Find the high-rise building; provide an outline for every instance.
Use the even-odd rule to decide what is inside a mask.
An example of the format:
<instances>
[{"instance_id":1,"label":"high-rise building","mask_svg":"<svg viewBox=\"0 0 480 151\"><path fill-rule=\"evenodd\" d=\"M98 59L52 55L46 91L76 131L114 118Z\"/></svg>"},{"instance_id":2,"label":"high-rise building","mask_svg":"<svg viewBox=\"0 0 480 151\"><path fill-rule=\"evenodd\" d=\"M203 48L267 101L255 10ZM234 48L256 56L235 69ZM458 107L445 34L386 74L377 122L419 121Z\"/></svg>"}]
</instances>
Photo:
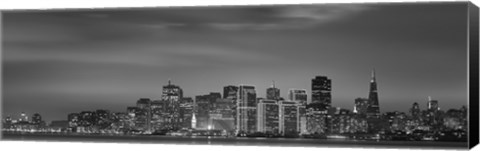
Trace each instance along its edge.
<instances>
[{"instance_id":1,"label":"high-rise building","mask_svg":"<svg viewBox=\"0 0 480 151\"><path fill-rule=\"evenodd\" d=\"M410 114L412 117L416 117L420 116L421 112L419 105L416 101L414 104L413 102L412 108L410 110Z\"/></svg>"},{"instance_id":2,"label":"high-rise building","mask_svg":"<svg viewBox=\"0 0 480 151\"><path fill-rule=\"evenodd\" d=\"M430 96L429 95L429 100L427 104L427 110L432 111L439 111L440 109L438 103L438 101L436 100L432 100Z\"/></svg>"},{"instance_id":3,"label":"high-rise building","mask_svg":"<svg viewBox=\"0 0 480 151\"><path fill-rule=\"evenodd\" d=\"M256 125L256 106L257 108L256 99L256 93L255 88L254 86L244 85L240 85L239 88L238 93L238 97L236 103L237 103L236 126L237 133L253 133L257 130Z\"/></svg>"},{"instance_id":4,"label":"high-rise building","mask_svg":"<svg viewBox=\"0 0 480 151\"><path fill-rule=\"evenodd\" d=\"M280 98L280 89L276 88L275 86L275 82L273 81L272 85L269 89L268 87L266 91L266 97L267 95L266 99L271 100L279 100Z\"/></svg>"},{"instance_id":5,"label":"high-rise building","mask_svg":"<svg viewBox=\"0 0 480 151\"><path fill-rule=\"evenodd\" d=\"M331 105L331 79L329 79L325 76L317 76L313 79L312 80L312 92L311 90L312 95L311 102L308 102L308 104L313 103L317 103L322 104L327 108L329 108Z\"/></svg>"},{"instance_id":6,"label":"high-rise building","mask_svg":"<svg viewBox=\"0 0 480 151\"><path fill-rule=\"evenodd\" d=\"M369 101L367 98L356 98L355 100L355 104L353 112L358 115L365 116L366 116L367 112L368 105Z\"/></svg>"},{"instance_id":7,"label":"high-rise building","mask_svg":"<svg viewBox=\"0 0 480 151\"><path fill-rule=\"evenodd\" d=\"M280 134L282 134L285 136L296 136L298 133L298 121L299 123L298 114L298 104L297 102L289 101L280 101L279 104L279 128Z\"/></svg>"},{"instance_id":8,"label":"high-rise building","mask_svg":"<svg viewBox=\"0 0 480 151\"><path fill-rule=\"evenodd\" d=\"M261 99L257 105L257 131L270 134L275 134L279 133L279 107L276 100Z\"/></svg>"},{"instance_id":9,"label":"high-rise building","mask_svg":"<svg viewBox=\"0 0 480 151\"><path fill-rule=\"evenodd\" d=\"M379 101L378 99L377 86L375 74L375 70L372 70L372 78L370 84L370 88L369 95L368 100L369 98L369 102L367 110L367 118L379 118L380 116Z\"/></svg>"},{"instance_id":10,"label":"high-rise building","mask_svg":"<svg viewBox=\"0 0 480 151\"><path fill-rule=\"evenodd\" d=\"M210 114L215 108L215 107L217 100L221 99L221 94L219 93L212 92L212 93L205 95L199 95L195 97L196 109L197 114L196 115L197 124L196 128L201 129L207 129L209 124Z\"/></svg>"},{"instance_id":11,"label":"high-rise building","mask_svg":"<svg viewBox=\"0 0 480 151\"><path fill-rule=\"evenodd\" d=\"M209 120L209 124L211 129L220 130L225 130L228 132L232 132L235 130L234 115L233 117L234 110L231 109L234 104L233 105L233 100L223 98L225 99L217 99L215 103L215 107L214 109L210 111Z\"/></svg>"},{"instance_id":12,"label":"high-rise building","mask_svg":"<svg viewBox=\"0 0 480 151\"><path fill-rule=\"evenodd\" d=\"M68 117L69 127L77 127L79 125L80 115L77 113L72 113L68 114Z\"/></svg>"},{"instance_id":13,"label":"high-rise building","mask_svg":"<svg viewBox=\"0 0 480 151\"><path fill-rule=\"evenodd\" d=\"M307 103L307 90L303 89L290 89L288 93L288 98L291 102L292 101L296 102L302 105L306 105Z\"/></svg>"},{"instance_id":14,"label":"high-rise building","mask_svg":"<svg viewBox=\"0 0 480 151\"><path fill-rule=\"evenodd\" d=\"M169 79L168 84L169 85L163 86L162 96L162 100L167 101L168 103L168 108L166 108L169 117L167 117L168 121L167 125L170 125L170 129L179 129L180 124L179 119L179 112L180 100L182 100L183 96L183 91L179 86L171 84L171 82Z\"/></svg>"},{"instance_id":15,"label":"high-rise building","mask_svg":"<svg viewBox=\"0 0 480 151\"><path fill-rule=\"evenodd\" d=\"M237 98L238 87L236 86L228 85L230 86L225 86L224 89L223 94L223 98L235 100L236 102Z\"/></svg>"},{"instance_id":16,"label":"high-rise building","mask_svg":"<svg viewBox=\"0 0 480 151\"><path fill-rule=\"evenodd\" d=\"M194 112L193 103L184 103L180 104L179 114L181 116L179 117L180 127L182 129L187 129L192 128L192 120Z\"/></svg>"},{"instance_id":17,"label":"high-rise building","mask_svg":"<svg viewBox=\"0 0 480 151\"><path fill-rule=\"evenodd\" d=\"M42 118L40 114L39 113L35 113L32 117L32 124L36 124L37 125L41 123L42 122Z\"/></svg>"},{"instance_id":18,"label":"high-rise building","mask_svg":"<svg viewBox=\"0 0 480 151\"><path fill-rule=\"evenodd\" d=\"M162 100L165 100L169 101L170 104L174 104L172 103L177 102L182 99L183 95L183 91L179 86L171 84L171 82L169 79L168 84L169 85L163 86L162 96Z\"/></svg>"},{"instance_id":19,"label":"high-rise building","mask_svg":"<svg viewBox=\"0 0 480 151\"><path fill-rule=\"evenodd\" d=\"M29 120L28 116L25 112L21 112L20 117L21 118L17 121L24 122L28 122Z\"/></svg>"}]
</instances>

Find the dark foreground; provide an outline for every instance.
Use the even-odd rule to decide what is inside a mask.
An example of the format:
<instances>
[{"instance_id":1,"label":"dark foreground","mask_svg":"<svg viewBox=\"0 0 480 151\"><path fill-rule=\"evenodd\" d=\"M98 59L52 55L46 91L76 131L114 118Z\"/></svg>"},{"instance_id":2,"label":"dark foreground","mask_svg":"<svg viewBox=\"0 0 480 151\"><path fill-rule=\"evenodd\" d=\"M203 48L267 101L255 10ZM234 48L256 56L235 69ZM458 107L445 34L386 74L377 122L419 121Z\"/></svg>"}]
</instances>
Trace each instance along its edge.
<instances>
[{"instance_id":1,"label":"dark foreground","mask_svg":"<svg viewBox=\"0 0 480 151\"><path fill-rule=\"evenodd\" d=\"M203 145L229 145L252 146L286 146L309 147L345 147L349 148L353 147L380 148L413 148L436 149L468 149L468 145L467 142L447 142L425 141L391 141L359 140L322 139L289 138L257 138L235 137L229 138L221 137L193 136L183 137L167 136L145 135L118 136L100 135L73 135L51 134L2 134L2 139L5 140L40 141L56 141L79 142L105 142L134 143L180 144L190 145L188 144Z\"/></svg>"}]
</instances>

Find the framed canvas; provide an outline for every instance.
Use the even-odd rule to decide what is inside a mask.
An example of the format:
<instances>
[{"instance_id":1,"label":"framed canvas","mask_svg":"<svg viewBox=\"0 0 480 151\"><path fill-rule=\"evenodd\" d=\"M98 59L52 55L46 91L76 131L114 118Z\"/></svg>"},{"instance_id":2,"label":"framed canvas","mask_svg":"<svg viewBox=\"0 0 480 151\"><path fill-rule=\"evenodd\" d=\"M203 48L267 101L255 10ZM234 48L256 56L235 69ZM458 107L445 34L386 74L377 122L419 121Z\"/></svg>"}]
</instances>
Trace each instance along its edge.
<instances>
[{"instance_id":1,"label":"framed canvas","mask_svg":"<svg viewBox=\"0 0 480 151\"><path fill-rule=\"evenodd\" d=\"M470 149L479 143L478 52L479 14L477 5L467 1L459 2L312 4L253 5L233 6L194 6L118 8L25 10L1 10L1 30L2 74L1 139L8 141L95 142L246 146L298 147L399 148L438 149Z\"/></svg>"}]
</instances>

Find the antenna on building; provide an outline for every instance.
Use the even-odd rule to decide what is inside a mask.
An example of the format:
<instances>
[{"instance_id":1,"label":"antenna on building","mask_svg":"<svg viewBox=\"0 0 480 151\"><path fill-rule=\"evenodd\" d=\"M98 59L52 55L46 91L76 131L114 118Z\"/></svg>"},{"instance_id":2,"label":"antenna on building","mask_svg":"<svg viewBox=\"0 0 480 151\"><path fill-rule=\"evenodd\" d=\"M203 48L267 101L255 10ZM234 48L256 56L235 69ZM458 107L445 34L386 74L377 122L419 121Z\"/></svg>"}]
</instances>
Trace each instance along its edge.
<instances>
[{"instance_id":1,"label":"antenna on building","mask_svg":"<svg viewBox=\"0 0 480 151\"><path fill-rule=\"evenodd\" d=\"M276 81L272 80L272 87L275 88L275 82Z\"/></svg>"},{"instance_id":2,"label":"antenna on building","mask_svg":"<svg viewBox=\"0 0 480 151\"><path fill-rule=\"evenodd\" d=\"M169 77L168 81L168 85L171 85L171 79Z\"/></svg>"}]
</instances>

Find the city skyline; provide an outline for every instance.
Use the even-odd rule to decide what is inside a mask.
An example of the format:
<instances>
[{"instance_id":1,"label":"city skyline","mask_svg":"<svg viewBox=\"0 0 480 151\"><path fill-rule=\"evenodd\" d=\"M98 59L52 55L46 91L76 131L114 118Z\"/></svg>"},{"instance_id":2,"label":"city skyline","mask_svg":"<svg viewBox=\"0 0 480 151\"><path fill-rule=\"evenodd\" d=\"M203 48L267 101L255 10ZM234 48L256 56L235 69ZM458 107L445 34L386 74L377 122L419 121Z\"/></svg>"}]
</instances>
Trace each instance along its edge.
<instances>
[{"instance_id":1,"label":"city skyline","mask_svg":"<svg viewBox=\"0 0 480 151\"><path fill-rule=\"evenodd\" d=\"M4 12L3 17L4 45L3 60L4 82L3 115L15 114L23 111L29 114L39 113L48 121L66 118L67 113L86 110L105 109L120 112L140 98L160 99L163 86L170 80L182 88L186 97L193 97L214 92L222 92L225 85L254 84L257 96L265 98L267 89L273 79L283 98L288 98L288 89L306 89L308 94L307 100L311 100L311 79L318 75L328 76L332 81L332 105L352 110L357 97L367 98L369 92L370 70L376 68L380 111L406 111L416 101L422 109L426 108L428 95L438 100L440 107L458 108L467 103L466 33L463 3L456 4L442 3L429 5L419 4L365 4L229 7L195 8L163 8L16 12ZM34 23L38 28L28 28Z\"/></svg>"}]
</instances>

